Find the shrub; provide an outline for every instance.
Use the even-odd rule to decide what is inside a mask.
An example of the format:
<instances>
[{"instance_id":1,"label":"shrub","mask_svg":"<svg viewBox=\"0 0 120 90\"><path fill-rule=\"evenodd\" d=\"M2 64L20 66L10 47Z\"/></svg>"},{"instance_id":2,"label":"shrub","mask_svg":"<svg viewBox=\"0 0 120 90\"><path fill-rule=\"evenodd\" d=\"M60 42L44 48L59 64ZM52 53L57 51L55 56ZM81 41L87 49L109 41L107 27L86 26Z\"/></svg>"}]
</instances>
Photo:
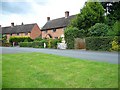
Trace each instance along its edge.
<instances>
[{"instance_id":1,"label":"shrub","mask_svg":"<svg viewBox=\"0 0 120 90\"><path fill-rule=\"evenodd\" d=\"M97 37L98 36L107 36L108 31L110 30L109 26L106 25L102 23L96 23L95 25L88 29L88 36L92 37L91 36Z\"/></svg>"},{"instance_id":2,"label":"shrub","mask_svg":"<svg viewBox=\"0 0 120 90\"><path fill-rule=\"evenodd\" d=\"M13 36L14 37L10 37L9 42L11 43L16 42L17 43L27 41L29 42L34 41L29 37L25 37Z\"/></svg>"},{"instance_id":3,"label":"shrub","mask_svg":"<svg viewBox=\"0 0 120 90\"><path fill-rule=\"evenodd\" d=\"M10 43L6 42L1 44L3 45L2 46L6 47L10 47L12 45Z\"/></svg>"},{"instance_id":4,"label":"shrub","mask_svg":"<svg viewBox=\"0 0 120 90\"><path fill-rule=\"evenodd\" d=\"M75 38L79 38L80 36L80 30L77 28L73 27L69 27L65 29L65 34L64 32L65 36L65 39L67 46L69 49L73 49L74 47L74 40Z\"/></svg>"},{"instance_id":5,"label":"shrub","mask_svg":"<svg viewBox=\"0 0 120 90\"><path fill-rule=\"evenodd\" d=\"M33 42L20 42L19 45L21 47L32 47L33 46Z\"/></svg>"},{"instance_id":6,"label":"shrub","mask_svg":"<svg viewBox=\"0 0 120 90\"><path fill-rule=\"evenodd\" d=\"M44 40L40 37L38 37L33 41L39 41Z\"/></svg>"},{"instance_id":7,"label":"shrub","mask_svg":"<svg viewBox=\"0 0 120 90\"><path fill-rule=\"evenodd\" d=\"M113 51L120 51L120 41L118 36L115 36L112 42L111 41L112 46L110 50Z\"/></svg>"},{"instance_id":8,"label":"shrub","mask_svg":"<svg viewBox=\"0 0 120 90\"><path fill-rule=\"evenodd\" d=\"M120 21L116 21L112 27L113 28L109 30L108 33L109 36L120 36Z\"/></svg>"},{"instance_id":9,"label":"shrub","mask_svg":"<svg viewBox=\"0 0 120 90\"><path fill-rule=\"evenodd\" d=\"M110 49L112 46L111 42L113 41L113 37L87 37L86 40L86 49L89 50L103 51L110 51Z\"/></svg>"},{"instance_id":10,"label":"shrub","mask_svg":"<svg viewBox=\"0 0 120 90\"><path fill-rule=\"evenodd\" d=\"M38 41L34 41L33 44L33 48L43 48L44 46L44 42Z\"/></svg>"}]
</instances>

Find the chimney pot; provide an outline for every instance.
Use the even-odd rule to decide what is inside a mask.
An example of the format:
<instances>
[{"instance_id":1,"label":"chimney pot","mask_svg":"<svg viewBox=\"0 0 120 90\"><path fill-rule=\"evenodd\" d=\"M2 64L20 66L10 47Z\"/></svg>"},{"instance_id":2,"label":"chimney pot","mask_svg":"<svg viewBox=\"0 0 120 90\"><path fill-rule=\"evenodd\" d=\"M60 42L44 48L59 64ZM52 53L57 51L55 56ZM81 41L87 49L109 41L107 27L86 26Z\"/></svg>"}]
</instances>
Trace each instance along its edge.
<instances>
[{"instance_id":1,"label":"chimney pot","mask_svg":"<svg viewBox=\"0 0 120 90\"><path fill-rule=\"evenodd\" d=\"M11 25L11 27L14 27L14 22L12 22Z\"/></svg>"},{"instance_id":2,"label":"chimney pot","mask_svg":"<svg viewBox=\"0 0 120 90\"><path fill-rule=\"evenodd\" d=\"M50 21L50 17L47 17L47 21Z\"/></svg>"},{"instance_id":3,"label":"chimney pot","mask_svg":"<svg viewBox=\"0 0 120 90\"><path fill-rule=\"evenodd\" d=\"M22 25L24 25L23 21L21 24Z\"/></svg>"},{"instance_id":4,"label":"chimney pot","mask_svg":"<svg viewBox=\"0 0 120 90\"><path fill-rule=\"evenodd\" d=\"M69 17L69 11L66 11L65 14L65 18Z\"/></svg>"}]
</instances>

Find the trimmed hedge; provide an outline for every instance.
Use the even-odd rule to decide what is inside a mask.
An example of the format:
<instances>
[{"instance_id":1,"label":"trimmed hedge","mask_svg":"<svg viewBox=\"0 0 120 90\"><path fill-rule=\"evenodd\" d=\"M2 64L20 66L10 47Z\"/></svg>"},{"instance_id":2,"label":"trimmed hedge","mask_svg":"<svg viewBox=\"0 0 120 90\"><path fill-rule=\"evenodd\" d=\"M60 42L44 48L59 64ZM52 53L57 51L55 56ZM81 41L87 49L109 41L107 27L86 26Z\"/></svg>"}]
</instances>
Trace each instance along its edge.
<instances>
[{"instance_id":1,"label":"trimmed hedge","mask_svg":"<svg viewBox=\"0 0 120 90\"><path fill-rule=\"evenodd\" d=\"M11 43L16 42L17 43L26 41L29 42L34 41L29 37L24 37L16 36L12 36L11 38L10 36L9 42Z\"/></svg>"},{"instance_id":2,"label":"trimmed hedge","mask_svg":"<svg viewBox=\"0 0 120 90\"><path fill-rule=\"evenodd\" d=\"M40 48L44 48L44 43L46 43L46 48L57 48L57 43L60 43L61 41L61 39L42 39L41 41L37 41L29 42L21 42L19 43L20 47L27 47Z\"/></svg>"},{"instance_id":3,"label":"trimmed hedge","mask_svg":"<svg viewBox=\"0 0 120 90\"><path fill-rule=\"evenodd\" d=\"M113 37L87 37L85 41L86 41L86 50L90 50L101 51L110 51L110 50L112 46L111 42L113 41Z\"/></svg>"},{"instance_id":4,"label":"trimmed hedge","mask_svg":"<svg viewBox=\"0 0 120 90\"><path fill-rule=\"evenodd\" d=\"M33 47L33 42L20 42L19 45L21 47Z\"/></svg>"}]
</instances>

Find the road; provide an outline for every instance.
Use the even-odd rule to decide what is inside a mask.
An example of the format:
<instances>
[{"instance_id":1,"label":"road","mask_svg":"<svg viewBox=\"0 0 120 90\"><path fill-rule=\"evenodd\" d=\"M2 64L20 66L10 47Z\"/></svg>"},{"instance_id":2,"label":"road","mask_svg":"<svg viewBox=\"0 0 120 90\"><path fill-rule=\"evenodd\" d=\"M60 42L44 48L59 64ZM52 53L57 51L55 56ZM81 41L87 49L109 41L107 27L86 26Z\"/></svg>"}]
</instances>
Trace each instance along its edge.
<instances>
[{"instance_id":1,"label":"road","mask_svg":"<svg viewBox=\"0 0 120 90\"><path fill-rule=\"evenodd\" d=\"M29 48L14 47L0 47L1 52L0 52L1 54L12 53L18 53L33 52L40 52L49 54L53 54L62 56L66 56L70 57L83 59L86 60L90 60L102 62L107 62L115 64L119 63L118 62L118 58L119 54L116 52L97 52L93 51L79 50L65 50L51 49L43 49Z\"/></svg>"}]
</instances>

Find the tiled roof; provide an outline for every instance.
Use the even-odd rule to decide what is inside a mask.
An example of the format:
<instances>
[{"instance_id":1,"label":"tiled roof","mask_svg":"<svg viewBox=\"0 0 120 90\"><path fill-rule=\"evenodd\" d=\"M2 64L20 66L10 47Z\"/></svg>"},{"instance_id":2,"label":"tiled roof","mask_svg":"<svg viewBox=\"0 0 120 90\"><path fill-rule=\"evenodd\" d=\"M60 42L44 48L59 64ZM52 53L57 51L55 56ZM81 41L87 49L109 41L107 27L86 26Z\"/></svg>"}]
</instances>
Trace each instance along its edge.
<instances>
[{"instance_id":1,"label":"tiled roof","mask_svg":"<svg viewBox=\"0 0 120 90\"><path fill-rule=\"evenodd\" d=\"M42 30L44 30L56 28L65 27L70 23L71 19L75 18L76 16L77 15L74 15L70 16L66 18L64 17L52 20L48 21L43 27Z\"/></svg>"},{"instance_id":2,"label":"tiled roof","mask_svg":"<svg viewBox=\"0 0 120 90\"><path fill-rule=\"evenodd\" d=\"M29 24L21 25L17 25L12 27L10 26L6 27L2 27L2 30L0 28L0 34L2 32L2 34L7 34L7 33L11 34L16 33L14 34L19 33L31 32L33 28L36 23L33 24Z\"/></svg>"}]
</instances>

